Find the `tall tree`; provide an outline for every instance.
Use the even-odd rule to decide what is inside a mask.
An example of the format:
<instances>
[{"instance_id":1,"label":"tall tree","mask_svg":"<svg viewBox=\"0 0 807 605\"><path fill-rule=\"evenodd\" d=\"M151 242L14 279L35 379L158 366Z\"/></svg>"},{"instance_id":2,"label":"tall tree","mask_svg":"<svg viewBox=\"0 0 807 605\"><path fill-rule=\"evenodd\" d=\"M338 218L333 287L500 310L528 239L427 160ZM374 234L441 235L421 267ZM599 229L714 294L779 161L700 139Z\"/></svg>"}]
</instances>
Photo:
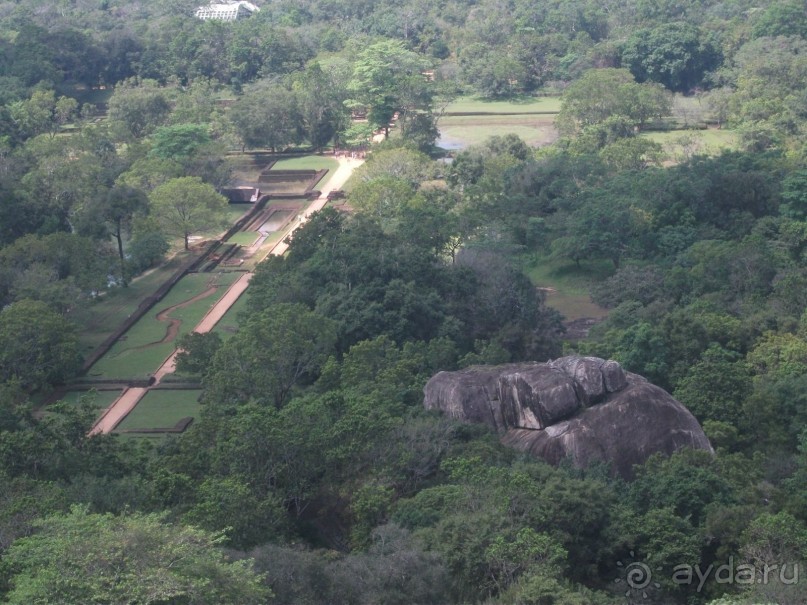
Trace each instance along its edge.
<instances>
[{"instance_id":1,"label":"tall tree","mask_svg":"<svg viewBox=\"0 0 807 605\"><path fill-rule=\"evenodd\" d=\"M371 45L361 51L355 64L352 78L346 87L351 96L345 103L351 108L366 108L370 124L388 132L390 122L397 111L400 115L403 130L408 113L414 114L421 110L430 110L433 88L423 73L428 67L428 61L420 55L407 49L402 42L394 40L386 40Z\"/></svg>"},{"instance_id":2,"label":"tall tree","mask_svg":"<svg viewBox=\"0 0 807 605\"><path fill-rule=\"evenodd\" d=\"M148 605L171 603L254 605L264 604L272 593L263 586L249 561L229 562L217 547L223 536L188 527L167 524L162 516L134 513L121 516L91 514L84 508L74 506L69 513L50 516L38 522L38 532L32 536L17 540L3 557L11 572L11 587L5 603L14 604L85 602Z\"/></svg>"},{"instance_id":3,"label":"tall tree","mask_svg":"<svg viewBox=\"0 0 807 605\"><path fill-rule=\"evenodd\" d=\"M603 68L589 70L583 76L564 91L561 110L557 116L556 123L563 134L571 134L582 128L601 123L614 116L623 116L630 120L632 124L640 128L651 118L659 118L670 113L671 98L659 84L637 84L630 72L624 69Z\"/></svg>"},{"instance_id":4,"label":"tall tree","mask_svg":"<svg viewBox=\"0 0 807 605\"><path fill-rule=\"evenodd\" d=\"M120 273L124 286L126 285L125 259L123 242L125 237L131 232L133 219L137 213L144 214L148 211L148 198L142 191L122 185L116 185L103 195L96 198L84 207L81 221L80 230L90 233L102 233L104 237L112 237L116 241L120 264Z\"/></svg>"},{"instance_id":5,"label":"tall tree","mask_svg":"<svg viewBox=\"0 0 807 605\"><path fill-rule=\"evenodd\" d=\"M171 180L157 187L150 195L152 214L166 233L183 237L185 249L189 249L189 238L192 234L209 229L226 226L227 199L217 193L211 185L205 183L198 177L179 177Z\"/></svg>"},{"instance_id":6,"label":"tall tree","mask_svg":"<svg viewBox=\"0 0 807 605\"><path fill-rule=\"evenodd\" d=\"M296 95L283 85L272 82L264 81L252 86L239 98L230 110L229 117L245 147L270 148L273 152L286 146L300 142L301 138L302 122L298 109Z\"/></svg>"},{"instance_id":7,"label":"tall tree","mask_svg":"<svg viewBox=\"0 0 807 605\"><path fill-rule=\"evenodd\" d=\"M348 126L349 116L344 104L347 93L342 82L333 74L323 69L319 63L312 63L295 78L293 89L297 97L298 106L306 138L315 150L320 150L333 139L337 139L342 131Z\"/></svg>"},{"instance_id":8,"label":"tall tree","mask_svg":"<svg viewBox=\"0 0 807 605\"><path fill-rule=\"evenodd\" d=\"M42 301L22 300L7 307L0 312L0 383L16 379L26 390L32 390L61 382L73 376L79 365L80 359L74 327Z\"/></svg>"},{"instance_id":9,"label":"tall tree","mask_svg":"<svg viewBox=\"0 0 807 605\"><path fill-rule=\"evenodd\" d=\"M292 388L306 377L314 377L331 352L336 341L336 323L298 304L283 303L270 306L250 317L238 333L228 340L216 354L208 378L210 385L210 400L218 402L245 402L250 399L267 400L280 409L288 399Z\"/></svg>"}]
</instances>

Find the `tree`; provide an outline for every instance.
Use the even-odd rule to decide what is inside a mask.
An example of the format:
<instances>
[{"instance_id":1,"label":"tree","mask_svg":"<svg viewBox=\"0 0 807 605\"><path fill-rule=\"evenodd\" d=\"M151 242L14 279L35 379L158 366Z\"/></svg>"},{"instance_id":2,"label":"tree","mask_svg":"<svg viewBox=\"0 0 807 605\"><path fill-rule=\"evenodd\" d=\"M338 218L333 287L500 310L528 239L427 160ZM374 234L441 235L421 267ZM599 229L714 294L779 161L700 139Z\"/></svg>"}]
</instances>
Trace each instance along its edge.
<instances>
[{"instance_id":1,"label":"tree","mask_svg":"<svg viewBox=\"0 0 807 605\"><path fill-rule=\"evenodd\" d=\"M25 298L44 301L57 310L67 312L79 300L90 298L108 286L109 274L114 273L115 255L108 243L100 243L86 237L59 232L44 236L29 235L21 238L0 251L0 304L5 304Z\"/></svg>"},{"instance_id":2,"label":"tree","mask_svg":"<svg viewBox=\"0 0 807 605\"><path fill-rule=\"evenodd\" d=\"M223 404L244 403L252 399L271 402L276 408L281 408L290 396L291 389L303 379L314 377L331 352L336 340L336 323L298 304L283 303L268 307L250 316L238 332L225 343L216 354L208 378L210 387L209 400Z\"/></svg>"},{"instance_id":3,"label":"tree","mask_svg":"<svg viewBox=\"0 0 807 605\"><path fill-rule=\"evenodd\" d=\"M215 354L222 345L221 336L216 332L201 333L191 332L180 338L177 342L176 368L178 372L202 375L210 367Z\"/></svg>"},{"instance_id":4,"label":"tree","mask_svg":"<svg viewBox=\"0 0 807 605\"><path fill-rule=\"evenodd\" d=\"M400 178L390 176L386 176L359 183L356 187L351 190L349 197L351 205L358 211L376 217L385 229L390 230L397 224L397 220L405 205L414 196L414 191L408 182Z\"/></svg>"},{"instance_id":5,"label":"tree","mask_svg":"<svg viewBox=\"0 0 807 605\"><path fill-rule=\"evenodd\" d=\"M198 177L179 177L171 180L159 186L150 194L151 212L165 233L183 237L185 250L189 250L189 236L204 230L226 226L227 199L217 193L213 187L205 183Z\"/></svg>"},{"instance_id":6,"label":"tree","mask_svg":"<svg viewBox=\"0 0 807 605\"><path fill-rule=\"evenodd\" d=\"M527 71L520 61L513 57L507 50L499 48L492 48L486 44L478 42L466 47L460 56L460 66L464 80L472 84L484 97L497 98L512 96L524 92L527 79Z\"/></svg>"},{"instance_id":7,"label":"tree","mask_svg":"<svg viewBox=\"0 0 807 605\"><path fill-rule=\"evenodd\" d=\"M0 311L0 383L16 379L26 389L30 391L62 382L72 377L79 367L80 359L74 327L58 314L53 311L44 303L39 301L21 300Z\"/></svg>"},{"instance_id":8,"label":"tree","mask_svg":"<svg viewBox=\"0 0 807 605\"><path fill-rule=\"evenodd\" d=\"M583 76L564 91L561 110L555 121L562 133L572 134L584 127L600 123L613 116L624 116L640 129L650 118L659 118L670 113L671 97L659 84L637 84L630 72L624 69L603 68L588 70Z\"/></svg>"},{"instance_id":9,"label":"tree","mask_svg":"<svg viewBox=\"0 0 807 605\"><path fill-rule=\"evenodd\" d=\"M148 198L142 191L124 186L114 186L103 196L97 197L84 208L84 214L80 231L93 233L100 226L105 237L111 236L116 240L120 264L120 273L124 287L127 283L123 241L126 235L131 232L132 224L135 214L147 212L148 206Z\"/></svg>"},{"instance_id":10,"label":"tree","mask_svg":"<svg viewBox=\"0 0 807 605\"><path fill-rule=\"evenodd\" d=\"M622 52L622 64L630 70L639 83L648 81L661 83L669 90L680 92L688 92L701 82L706 72L715 69L719 64L721 57L719 51L706 34L689 23L677 22L663 24L651 29L643 29L635 32L628 40Z\"/></svg>"},{"instance_id":11,"label":"tree","mask_svg":"<svg viewBox=\"0 0 807 605\"><path fill-rule=\"evenodd\" d=\"M757 19L753 27L753 37L798 36L807 39L807 17L803 4L796 0L784 0L784 1L772 3Z\"/></svg>"},{"instance_id":12,"label":"tree","mask_svg":"<svg viewBox=\"0 0 807 605\"><path fill-rule=\"evenodd\" d=\"M261 578L253 571L251 561L229 562L218 548L222 535L184 526L166 524L164 515L132 513L121 516L90 514L86 508L75 506L68 513L49 516L37 522L38 532L31 536L17 540L4 555L4 562L12 572L10 579L11 589L6 598L9 605L39 603L91 602L124 605L155 605L169 603L256 605L265 603L272 593L260 583Z\"/></svg>"},{"instance_id":13,"label":"tree","mask_svg":"<svg viewBox=\"0 0 807 605\"><path fill-rule=\"evenodd\" d=\"M153 80L143 80L140 84L130 80L122 83L117 86L109 102L109 120L112 128L121 137L125 139L131 138L140 139L152 132L167 121L171 108L166 92Z\"/></svg>"},{"instance_id":14,"label":"tree","mask_svg":"<svg viewBox=\"0 0 807 605\"><path fill-rule=\"evenodd\" d=\"M349 108L366 108L369 122L376 128L383 128L388 134L390 122L397 111L400 115L401 129L405 132L408 111L415 113L419 110L430 110L433 88L422 73L429 66L424 57L407 49L402 42L395 40L385 40L371 45L361 51L355 64L352 78L346 87L352 97L345 102Z\"/></svg>"},{"instance_id":15,"label":"tree","mask_svg":"<svg viewBox=\"0 0 807 605\"><path fill-rule=\"evenodd\" d=\"M296 95L283 85L267 81L261 81L251 86L233 105L228 115L245 147L258 148L270 148L273 152L290 144L295 144L301 141L302 120L298 108Z\"/></svg>"},{"instance_id":16,"label":"tree","mask_svg":"<svg viewBox=\"0 0 807 605\"><path fill-rule=\"evenodd\" d=\"M306 67L305 71L298 73L294 81L293 88L297 98L297 103L306 137L313 148L318 152L332 140L338 140L340 135L349 125L349 116L344 104L347 93L343 84L335 74L324 69L319 63L313 62Z\"/></svg>"},{"instance_id":17,"label":"tree","mask_svg":"<svg viewBox=\"0 0 807 605\"><path fill-rule=\"evenodd\" d=\"M200 124L177 124L168 126L163 126L156 129L152 137L152 147L150 154L161 159L180 159L190 158L202 147L210 143L211 139L207 126Z\"/></svg>"}]
</instances>

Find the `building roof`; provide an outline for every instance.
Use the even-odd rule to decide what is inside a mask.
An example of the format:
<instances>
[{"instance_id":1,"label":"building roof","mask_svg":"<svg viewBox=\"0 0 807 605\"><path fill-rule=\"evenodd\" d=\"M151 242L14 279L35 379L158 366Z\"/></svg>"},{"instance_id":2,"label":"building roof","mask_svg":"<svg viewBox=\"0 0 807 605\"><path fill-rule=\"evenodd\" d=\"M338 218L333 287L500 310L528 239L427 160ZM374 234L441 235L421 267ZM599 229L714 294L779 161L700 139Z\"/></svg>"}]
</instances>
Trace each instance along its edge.
<instances>
[{"instance_id":1,"label":"building roof","mask_svg":"<svg viewBox=\"0 0 807 605\"><path fill-rule=\"evenodd\" d=\"M260 10L257 6L245 0L237 0L220 3L212 3L207 6L198 7L196 13L196 17L203 20L211 19L225 21L232 21L240 18L247 17Z\"/></svg>"}]
</instances>

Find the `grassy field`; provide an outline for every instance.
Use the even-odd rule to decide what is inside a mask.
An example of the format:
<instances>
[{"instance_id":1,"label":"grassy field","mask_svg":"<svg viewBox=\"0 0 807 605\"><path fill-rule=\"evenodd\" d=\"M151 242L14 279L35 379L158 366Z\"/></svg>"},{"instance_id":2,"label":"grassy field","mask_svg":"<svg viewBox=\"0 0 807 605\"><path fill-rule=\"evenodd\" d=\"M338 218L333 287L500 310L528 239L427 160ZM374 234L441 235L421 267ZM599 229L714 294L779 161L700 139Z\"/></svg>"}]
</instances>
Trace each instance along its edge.
<instances>
[{"instance_id":1,"label":"grassy field","mask_svg":"<svg viewBox=\"0 0 807 605\"><path fill-rule=\"evenodd\" d=\"M168 317L182 321L178 329L177 338L191 331L206 313L224 293L229 286L242 275L235 272L193 274L186 276L145 316L132 327L88 372L90 377L123 378L144 377L154 372L165 358L174 350L174 338L166 342L159 342L166 337L169 323L158 321L156 315L166 309L184 302L204 292L213 285L219 285L216 292L185 307L172 310Z\"/></svg>"},{"instance_id":2,"label":"grassy field","mask_svg":"<svg viewBox=\"0 0 807 605\"><path fill-rule=\"evenodd\" d=\"M118 426L115 430L165 428L172 427L181 419L190 416L195 417L199 415L200 407L198 400L201 390L150 390L130 413Z\"/></svg>"},{"instance_id":3,"label":"grassy field","mask_svg":"<svg viewBox=\"0 0 807 605\"><path fill-rule=\"evenodd\" d=\"M237 331L239 324L239 314L246 309L247 303L247 295L243 294L215 326L213 331L219 333L221 337L225 339Z\"/></svg>"},{"instance_id":4,"label":"grassy field","mask_svg":"<svg viewBox=\"0 0 807 605\"><path fill-rule=\"evenodd\" d=\"M213 239L217 238L230 226L234 224L247 212L252 209L252 204L229 204L226 213L226 226L216 228L200 233L194 234L194 239Z\"/></svg>"},{"instance_id":5,"label":"grassy field","mask_svg":"<svg viewBox=\"0 0 807 605\"><path fill-rule=\"evenodd\" d=\"M120 288L108 291L98 300L80 306L70 313L70 319L78 324L79 343L83 352L92 351L99 345L127 318L135 311L142 300L151 295L177 270L182 263L189 258L190 253L182 252L165 265L150 271L132 281L127 288Z\"/></svg>"},{"instance_id":6,"label":"grassy field","mask_svg":"<svg viewBox=\"0 0 807 605\"><path fill-rule=\"evenodd\" d=\"M610 261L597 261L581 262L581 266L577 267L574 262L561 259L554 259L542 257L525 262L524 270L536 286L544 288L547 295L547 304L557 310L568 320L584 318L601 318L607 314L607 310L600 307L591 301L588 291L591 284L613 274L613 267Z\"/></svg>"},{"instance_id":7,"label":"grassy field","mask_svg":"<svg viewBox=\"0 0 807 605\"><path fill-rule=\"evenodd\" d=\"M506 114L521 114L534 112L551 113L557 113L560 109L560 96L554 96L537 97L527 96L505 100L488 100L473 96L465 96L457 99L446 107L445 113L488 113L501 115Z\"/></svg>"},{"instance_id":8,"label":"grassy field","mask_svg":"<svg viewBox=\"0 0 807 605\"><path fill-rule=\"evenodd\" d=\"M257 232L253 231L248 231L246 232L237 232L227 240L227 243L232 243L239 244L243 246L249 246L253 244L257 239L261 235Z\"/></svg>"},{"instance_id":9,"label":"grassy field","mask_svg":"<svg viewBox=\"0 0 807 605\"><path fill-rule=\"evenodd\" d=\"M546 145L555 141L558 135L553 123L554 117L550 115L508 114L504 115L444 116L438 121L438 127L440 134L437 145L446 149L460 149L482 143L493 135L516 134L528 144L534 146Z\"/></svg>"},{"instance_id":10,"label":"grassy field","mask_svg":"<svg viewBox=\"0 0 807 605\"><path fill-rule=\"evenodd\" d=\"M72 405L77 405L82 397L86 397L91 404L100 411L105 409L111 405L121 394L121 390L111 390L97 391L93 390L91 391L68 391L60 401Z\"/></svg>"},{"instance_id":11,"label":"grassy field","mask_svg":"<svg viewBox=\"0 0 807 605\"><path fill-rule=\"evenodd\" d=\"M327 183L339 167L339 162L334 158L329 156L311 155L307 156L281 159L273 166L273 170L315 170L328 169L328 173L314 187L314 189L322 189Z\"/></svg>"},{"instance_id":12,"label":"grassy field","mask_svg":"<svg viewBox=\"0 0 807 605\"><path fill-rule=\"evenodd\" d=\"M272 170L316 170L325 169L336 170L339 164L337 160L330 156L311 155L279 159L273 166Z\"/></svg>"},{"instance_id":13,"label":"grassy field","mask_svg":"<svg viewBox=\"0 0 807 605\"><path fill-rule=\"evenodd\" d=\"M640 135L661 144L670 161L681 161L691 155L718 155L724 150L736 149L739 142L737 134L730 130L706 129L708 130L678 130L663 132L647 132Z\"/></svg>"}]
</instances>

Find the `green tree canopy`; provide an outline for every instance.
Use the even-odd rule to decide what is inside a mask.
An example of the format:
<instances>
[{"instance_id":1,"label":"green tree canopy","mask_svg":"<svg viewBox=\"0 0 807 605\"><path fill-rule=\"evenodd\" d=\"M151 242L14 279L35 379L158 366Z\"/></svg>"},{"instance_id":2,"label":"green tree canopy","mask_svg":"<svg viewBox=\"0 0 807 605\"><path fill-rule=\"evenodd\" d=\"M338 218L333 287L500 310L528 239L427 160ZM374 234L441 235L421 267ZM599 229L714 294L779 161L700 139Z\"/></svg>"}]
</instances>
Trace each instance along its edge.
<instances>
[{"instance_id":1,"label":"green tree canopy","mask_svg":"<svg viewBox=\"0 0 807 605\"><path fill-rule=\"evenodd\" d=\"M652 29L644 29L637 31L630 36L622 52L622 64L630 70L638 82L648 81L661 83L670 91L687 92L700 83L706 72L715 69L719 64L722 58L718 49L711 41L708 35L691 24L680 22L662 24Z\"/></svg>"},{"instance_id":2,"label":"green tree canopy","mask_svg":"<svg viewBox=\"0 0 807 605\"><path fill-rule=\"evenodd\" d=\"M32 390L61 382L73 376L78 368L80 361L74 327L42 301L21 300L0 311L0 343L4 343L0 350L0 383L16 379L26 389Z\"/></svg>"},{"instance_id":3,"label":"green tree canopy","mask_svg":"<svg viewBox=\"0 0 807 605\"><path fill-rule=\"evenodd\" d=\"M189 248L189 235L210 229L226 226L226 216L227 200L215 191L211 185L205 183L198 177L179 177L171 180L159 186L150 193L151 212L165 233L183 238L185 249Z\"/></svg>"},{"instance_id":4,"label":"green tree canopy","mask_svg":"<svg viewBox=\"0 0 807 605\"><path fill-rule=\"evenodd\" d=\"M407 49L402 42L395 40L385 40L371 45L360 52L354 67L353 76L347 86L348 91L351 96L345 103L352 108L367 108L369 122L377 128L388 130L389 123L396 112L401 112L401 121L405 121L407 112L430 108L433 89L422 73L428 66L428 62L420 55Z\"/></svg>"},{"instance_id":5,"label":"green tree canopy","mask_svg":"<svg viewBox=\"0 0 807 605\"><path fill-rule=\"evenodd\" d=\"M334 322L311 311L302 305L285 303L270 306L251 316L237 333L222 346L216 354L208 376L211 388L210 399L224 403L245 402L251 399L270 402L279 409L288 399L292 388L306 377L314 377L332 349L336 340L336 327Z\"/></svg>"},{"instance_id":6,"label":"green tree canopy","mask_svg":"<svg viewBox=\"0 0 807 605\"><path fill-rule=\"evenodd\" d=\"M670 114L671 98L659 84L637 84L630 72L624 69L605 68L588 70L583 76L564 91L561 110L555 122L564 134L571 134L584 127L600 123L613 116L625 116L636 126L640 128L650 119L661 117Z\"/></svg>"},{"instance_id":7,"label":"green tree canopy","mask_svg":"<svg viewBox=\"0 0 807 605\"><path fill-rule=\"evenodd\" d=\"M265 603L272 593L262 586L249 561L229 562L218 548L222 536L193 528L165 523L164 515L132 513L121 516L90 514L86 508L74 507L66 514L57 514L38 521L35 535L17 540L4 555L4 562L12 572L10 578L11 588L6 601L9 605L43 603L105 603L123 605L193 604L202 605L257 605Z\"/></svg>"}]
</instances>

